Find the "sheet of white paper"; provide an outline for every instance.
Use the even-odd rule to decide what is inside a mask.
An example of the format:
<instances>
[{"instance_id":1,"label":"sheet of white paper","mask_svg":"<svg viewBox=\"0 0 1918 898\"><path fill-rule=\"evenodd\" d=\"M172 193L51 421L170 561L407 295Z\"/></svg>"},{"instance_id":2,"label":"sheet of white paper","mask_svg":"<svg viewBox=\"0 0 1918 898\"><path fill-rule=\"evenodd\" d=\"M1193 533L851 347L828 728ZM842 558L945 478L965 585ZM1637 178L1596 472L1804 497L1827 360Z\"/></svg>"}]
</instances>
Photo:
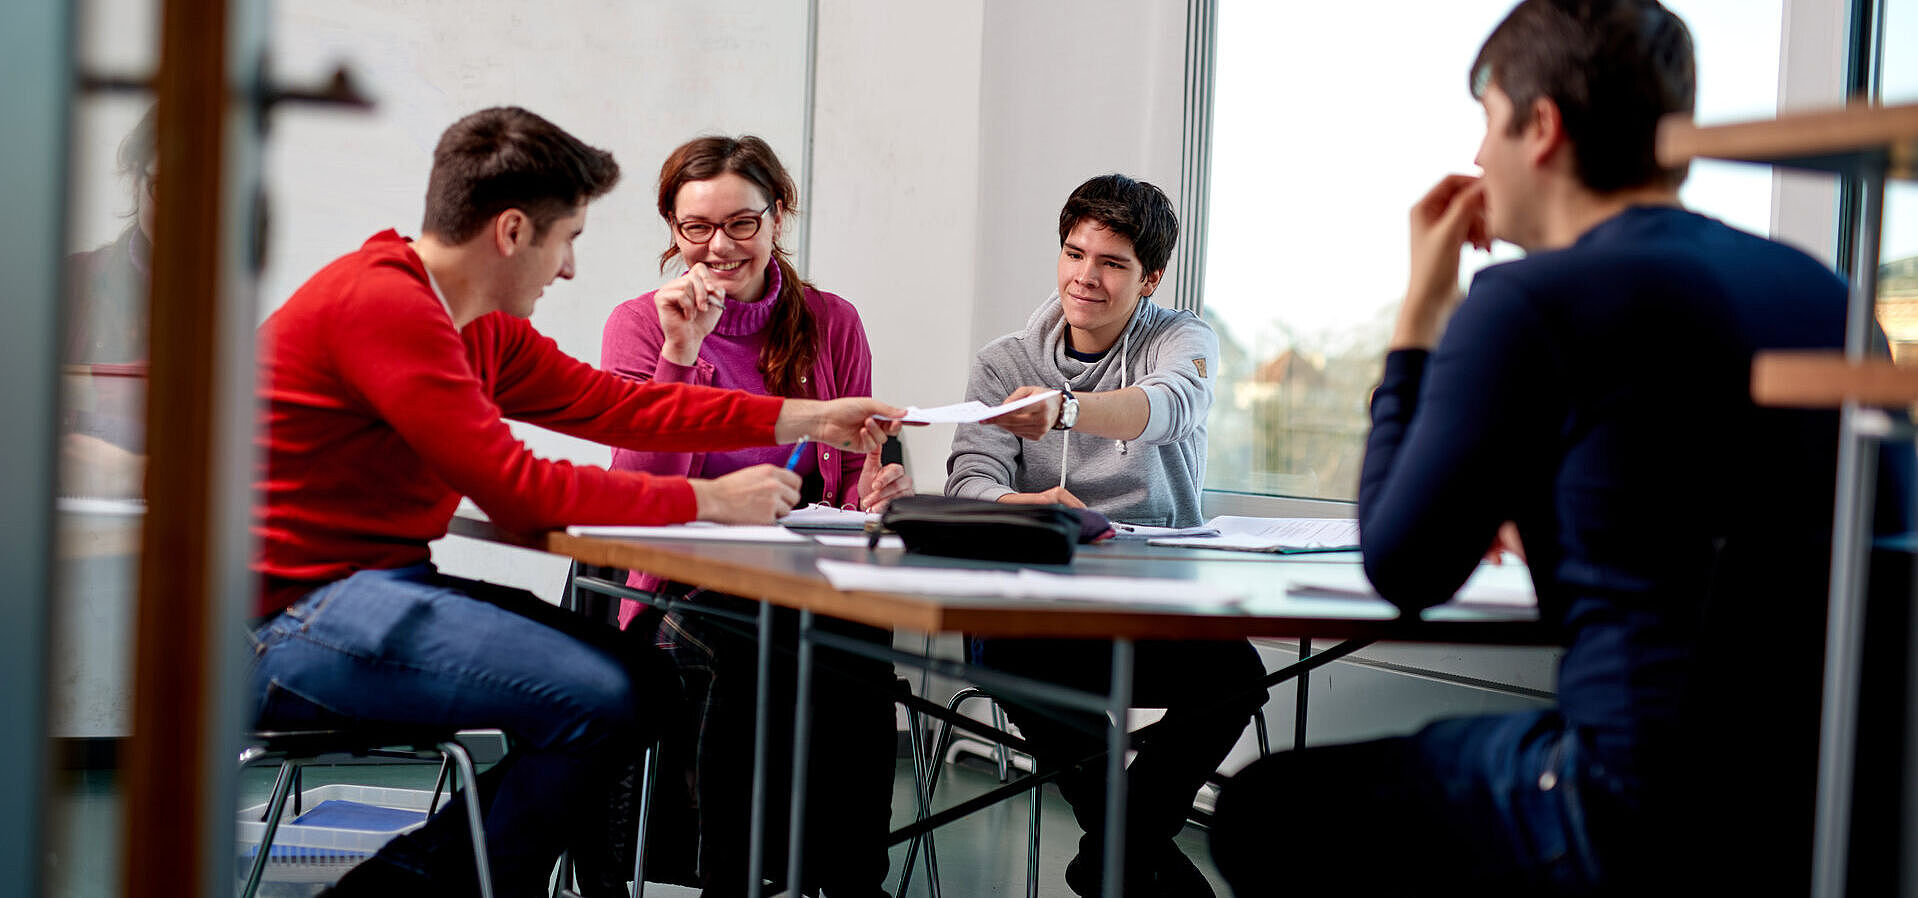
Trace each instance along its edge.
<instances>
[{"instance_id":1,"label":"sheet of white paper","mask_svg":"<svg viewBox=\"0 0 1918 898\"><path fill-rule=\"evenodd\" d=\"M1124 540L1146 540L1181 537L1208 537L1220 535L1218 530L1204 526L1178 528L1118 522L1113 522L1112 526L1115 532L1115 539Z\"/></svg>"},{"instance_id":2,"label":"sheet of white paper","mask_svg":"<svg viewBox=\"0 0 1918 898\"><path fill-rule=\"evenodd\" d=\"M1325 551L1357 548L1359 544L1359 529L1355 519L1267 518L1236 516L1218 516L1206 522L1205 526L1217 530L1220 535L1212 537L1175 537L1150 539L1150 544L1250 551Z\"/></svg>"},{"instance_id":3,"label":"sheet of white paper","mask_svg":"<svg viewBox=\"0 0 1918 898\"><path fill-rule=\"evenodd\" d=\"M1049 390L996 406L988 406L981 402L974 400L931 408L908 407L906 415L898 420L908 423L919 424L974 423L1004 414L1058 395L1058 390Z\"/></svg>"},{"instance_id":4,"label":"sheet of white paper","mask_svg":"<svg viewBox=\"0 0 1918 898\"><path fill-rule=\"evenodd\" d=\"M970 596L1039 600L1057 600L1187 607L1222 607L1237 603L1244 595L1226 589L1189 581L1145 578L1060 575L1027 570L1017 572L871 565L822 559L815 564L836 589L901 592L931 595Z\"/></svg>"},{"instance_id":5,"label":"sheet of white paper","mask_svg":"<svg viewBox=\"0 0 1918 898\"><path fill-rule=\"evenodd\" d=\"M146 511L145 501L130 499L113 499L89 497L61 497L57 500L57 510L62 513L108 516L135 516L144 515Z\"/></svg>"},{"instance_id":6,"label":"sheet of white paper","mask_svg":"<svg viewBox=\"0 0 1918 898\"><path fill-rule=\"evenodd\" d=\"M812 538L821 545L835 547L868 548L869 538L864 535L835 535L815 534ZM876 548L883 549L904 549L903 540L894 533L881 536Z\"/></svg>"},{"instance_id":7,"label":"sheet of white paper","mask_svg":"<svg viewBox=\"0 0 1918 898\"><path fill-rule=\"evenodd\" d=\"M795 509L780 521L783 526L831 529L861 530L869 522L877 522L880 515L866 513L851 509L843 509L821 504L814 504Z\"/></svg>"},{"instance_id":8,"label":"sheet of white paper","mask_svg":"<svg viewBox=\"0 0 1918 898\"><path fill-rule=\"evenodd\" d=\"M722 525L703 522L664 526L619 526L615 525L575 526L566 528L569 535L580 536L621 538L678 539L724 541L805 543L809 538L777 525L748 526L742 525Z\"/></svg>"},{"instance_id":9,"label":"sheet of white paper","mask_svg":"<svg viewBox=\"0 0 1918 898\"><path fill-rule=\"evenodd\" d=\"M1453 598L1445 604L1513 608L1532 608L1536 606L1536 597L1530 583L1529 574L1522 566L1481 564ZM1380 598L1358 567L1344 569L1316 568L1309 573L1291 576L1287 593L1301 596L1344 597L1376 600Z\"/></svg>"}]
</instances>

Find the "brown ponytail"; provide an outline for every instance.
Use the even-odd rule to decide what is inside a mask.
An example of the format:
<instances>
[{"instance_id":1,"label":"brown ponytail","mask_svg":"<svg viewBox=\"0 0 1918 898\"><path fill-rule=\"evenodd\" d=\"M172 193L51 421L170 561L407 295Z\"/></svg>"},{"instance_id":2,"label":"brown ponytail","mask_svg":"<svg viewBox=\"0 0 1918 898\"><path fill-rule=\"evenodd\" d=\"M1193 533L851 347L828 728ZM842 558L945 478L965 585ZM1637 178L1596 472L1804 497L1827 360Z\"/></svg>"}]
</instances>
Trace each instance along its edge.
<instances>
[{"instance_id":1,"label":"brown ponytail","mask_svg":"<svg viewBox=\"0 0 1918 898\"><path fill-rule=\"evenodd\" d=\"M727 173L737 174L761 189L783 215L797 214L797 192L792 179L765 140L749 134L738 138L700 137L678 147L663 164L659 179L658 210L671 229L677 192L688 182L708 180ZM777 296L770 298L775 305L759 365L769 395L806 398L817 395L818 385L809 382L817 356L818 332L816 318L803 293L812 286L799 277L786 250L774 240L771 264L778 266L782 284ZM660 255L661 270L680 253L675 241Z\"/></svg>"}]
</instances>

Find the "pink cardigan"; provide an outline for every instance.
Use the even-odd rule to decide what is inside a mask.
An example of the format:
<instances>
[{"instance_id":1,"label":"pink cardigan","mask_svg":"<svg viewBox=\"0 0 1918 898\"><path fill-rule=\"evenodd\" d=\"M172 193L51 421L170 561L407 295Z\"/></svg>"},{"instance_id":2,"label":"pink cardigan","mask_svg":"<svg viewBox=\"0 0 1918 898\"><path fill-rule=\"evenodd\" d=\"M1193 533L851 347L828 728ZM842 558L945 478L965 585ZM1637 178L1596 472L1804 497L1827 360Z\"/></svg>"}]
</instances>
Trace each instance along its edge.
<instances>
[{"instance_id":1,"label":"pink cardigan","mask_svg":"<svg viewBox=\"0 0 1918 898\"><path fill-rule=\"evenodd\" d=\"M682 366L660 356L664 337L652 291L620 305L611 314L603 332L601 367L606 371L642 381L677 382L743 390L762 395L767 394L757 362L774 306L770 300L753 303L729 302L715 330L702 343L693 366ZM825 399L871 395L871 351L859 315L851 303L837 295L807 287L802 294L813 311L819 339L813 370L806 385L809 398ZM759 463L784 464L790 448L760 447L724 453L638 452L615 448L611 468L663 475L710 478ZM799 465L802 475L818 471L823 481L822 501L839 507L858 508L858 481L866 456L815 443ZM656 589L663 581L649 574L634 572L627 582L636 589ZM781 284L779 266L769 263L766 296L777 297ZM637 611L637 603L625 602L620 615L623 627Z\"/></svg>"}]
</instances>

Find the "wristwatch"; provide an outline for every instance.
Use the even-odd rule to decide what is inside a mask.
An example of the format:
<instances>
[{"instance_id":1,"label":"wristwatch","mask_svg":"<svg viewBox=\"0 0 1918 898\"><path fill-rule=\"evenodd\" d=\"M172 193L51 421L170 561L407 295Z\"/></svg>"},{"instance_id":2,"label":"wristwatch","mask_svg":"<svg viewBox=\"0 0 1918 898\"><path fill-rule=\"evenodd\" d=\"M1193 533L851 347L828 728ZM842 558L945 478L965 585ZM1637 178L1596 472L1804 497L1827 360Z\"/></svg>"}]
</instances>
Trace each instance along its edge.
<instances>
[{"instance_id":1,"label":"wristwatch","mask_svg":"<svg viewBox=\"0 0 1918 898\"><path fill-rule=\"evenodd\" d=\"M1052 426L1053 430L1070 431L1076 424L1079 412L1079 403L1067 386L1061 386L1062 399L1059 417Z\"/></svg>"}]
</instances>

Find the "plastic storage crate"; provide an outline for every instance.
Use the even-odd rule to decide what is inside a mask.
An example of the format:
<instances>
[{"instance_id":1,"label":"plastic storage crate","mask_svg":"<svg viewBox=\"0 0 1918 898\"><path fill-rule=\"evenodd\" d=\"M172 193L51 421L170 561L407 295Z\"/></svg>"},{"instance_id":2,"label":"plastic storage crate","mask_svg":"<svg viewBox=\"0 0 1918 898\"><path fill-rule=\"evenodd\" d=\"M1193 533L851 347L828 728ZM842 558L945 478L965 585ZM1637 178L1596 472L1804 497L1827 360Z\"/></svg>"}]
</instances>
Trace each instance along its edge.
<instances>
[{"instance_id":1,"label":"plastic storage crate","mask_svg":"<svg viewBox=\"0 0 1918 898\"><path fill-rule=\"evenodd\" d=\"M301 791L301 815L291 816L293 802L289 801L270 848L265 880L283 882L328 881L376 852L395 836L419 828L426 820L433 793L426 790L399 789L337 784L328 784ZM238 860L241 871L253 860L265 831L266 801L240 810L237 828ZM448 795L441 793L441 804L444 808Z\"/></svg>"}]
</instances>

